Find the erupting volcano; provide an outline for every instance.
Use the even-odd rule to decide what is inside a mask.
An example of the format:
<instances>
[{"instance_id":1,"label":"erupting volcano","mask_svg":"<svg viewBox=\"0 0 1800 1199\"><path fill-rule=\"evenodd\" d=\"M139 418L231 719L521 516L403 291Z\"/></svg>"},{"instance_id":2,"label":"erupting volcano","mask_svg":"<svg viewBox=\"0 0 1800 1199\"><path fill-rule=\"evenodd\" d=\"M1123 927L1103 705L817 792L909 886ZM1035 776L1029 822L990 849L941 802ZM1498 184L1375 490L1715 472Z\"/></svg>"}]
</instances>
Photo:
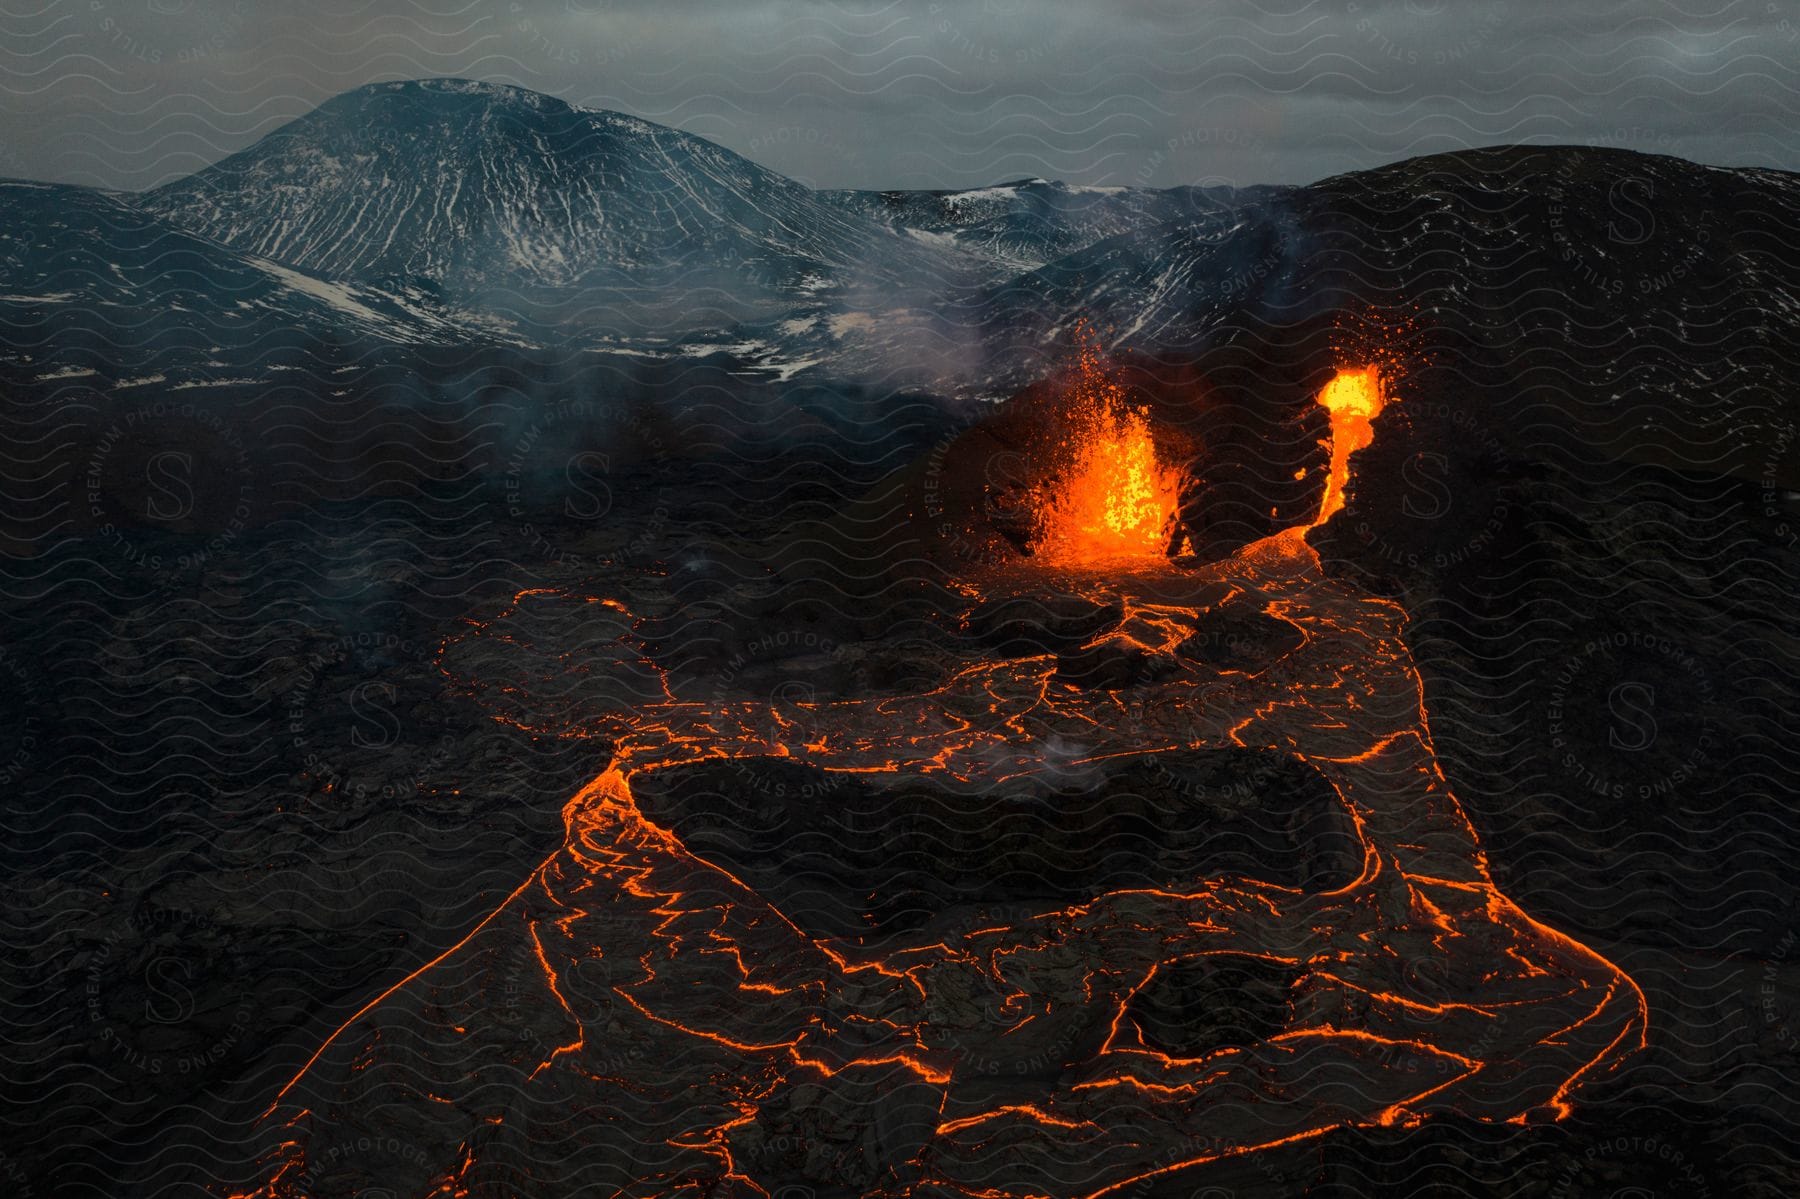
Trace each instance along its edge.
<instances>
[{"instance_id":1,"label":"erupting volcano","mask_svg":"<svg viewBox=\"0 0 1800 1199\"><path fill-rule=\"evenodd\" d=\"M1068 486L1046 515L1047 553L970 573L961 583L979 612L1010 611L1021 633L998 654L954 637L907 652L936 682L900 693L785 702L706 687L662 661L652 631L671 604L654 579L596 594L529 591L444 646L444 673L509 725L610 747L606 768L566 804L566 842L466 939L355 1014L275 1099L283 1130L259 1196L280 1199L368 1182L332 1174L331 1146L400 1126L418 1130L394 1173L417 1194L563 1194L575 1179L598 1194L766 1196L791 1183L868 1196L1099 1197L1174 1172L1311 1139L1337 1127L1414 1124L1438 1112L1522 1123L1562 1118L1582 1083L1613 1071L1643 1042L1648 1011L1637 985L1610 961L1526 915L1496 887L1477 836L1439 768L1399 605L1327 577L1294 529L1205 567L1163 556L1176 482L1157 460L1147 420L1103 387L1085 395ZM938 786L950 811L1002 792L1123 772L1170 790L1195 754L1266 753L1318 783L1350 849L1332 883L1300 886L1239 871L1167 872L1072 903L946 906L923 925L844 935L810 926L676 833L649 801L661 781L728 763L725 786L752 789L799 768L819 787L844 777L899 806L908 787ZM1341 508L1353 451L1369 443L1384 391L1374 368L1343 370L1317 399L1332 412L1331 477L1319 522ZM1170 1033L1166 1012L1193 1008L1194 979L1260 978L1271 1006L1233 1038ZM1219 983L1204 1003L1239 1004L1244 987ZM777 814L788 786L748 810ZM588 684L613 702L569 703ZM1209 650L1225 633L1236 655L1222 662ZM540 1170L542 1146L555 1146L557 1171ZM1131 671L1071 671L1116 660Z\"/></svg>"},{"instance_id":2,"label":"erupting volcano","mask_svg":"<svg viewBox=\"0 0 1800 1199\"><path fill-rule=\"evenodd\" d=\"M1768 103L1786 85L1769 4L1641 22L1493 20L1490 6L1367 4L1208 21L1201 6L1065 4L940 21L888 4L725 4L734 36L701 44L632 5L518 0L467 38L481 7L418 5L433 69L540 76L548 92L487 78L389 79L407 30L258 27L279 5L187 0L159 33L134 1L44 0L11 26L26 178L0 178L1 515L0 763L11 1051L0 1092L0 1194L297 1199L1270 1199L1502 1192L1800 1196L1800 803L1800 178Z\"/></svg>"}]
</instances>

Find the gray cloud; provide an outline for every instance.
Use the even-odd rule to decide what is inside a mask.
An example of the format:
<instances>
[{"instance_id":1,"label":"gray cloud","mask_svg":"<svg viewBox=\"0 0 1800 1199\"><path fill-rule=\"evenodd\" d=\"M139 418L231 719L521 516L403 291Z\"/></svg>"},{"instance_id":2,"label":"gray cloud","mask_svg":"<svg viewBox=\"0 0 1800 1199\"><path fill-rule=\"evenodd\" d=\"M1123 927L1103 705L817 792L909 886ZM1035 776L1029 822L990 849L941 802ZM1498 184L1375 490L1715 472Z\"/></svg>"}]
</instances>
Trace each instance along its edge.
<instances>
[{"instance_id":1,"label":"gray cloud","mask_svg":"<svg viewBox=\"0 0 1800 1199\"><path fill-rule=\"evenodd\" d=\"M962 187L1031 174L1090 184L1299 181L1421 153L1514 141L1608 143L1725 163L1800 168L1800 1L1728 0L1718 7L1508 0L1227 0L1202 7L1173 0L734 0L681 4L640 0L331 0L299 7L262 0L53 0L33 15L0 14L0 76L8 109L0 173L136 189L184 174L242 146L338 92L375 80L451 74L519 84L591 106L624 110L708 137L808 182L823 186Z\"/></svg>"}]
</instances>

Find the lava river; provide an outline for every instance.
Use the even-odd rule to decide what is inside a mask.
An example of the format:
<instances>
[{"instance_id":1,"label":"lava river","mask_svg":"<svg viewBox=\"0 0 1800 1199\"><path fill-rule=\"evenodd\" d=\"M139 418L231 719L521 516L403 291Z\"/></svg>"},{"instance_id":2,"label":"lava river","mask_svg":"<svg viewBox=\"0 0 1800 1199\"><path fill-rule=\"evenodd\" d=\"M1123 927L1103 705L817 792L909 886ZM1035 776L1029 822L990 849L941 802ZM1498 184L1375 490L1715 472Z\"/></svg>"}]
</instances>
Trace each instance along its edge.
<instances>
[{"instance_id":1,"label":"lava river","mask_svg":"<svg viewBox=\"0 0 1800 1199\"><path fill-rule=\"evenodd\" d=\"M1411 1124L1450 1110L1485 1121L1539 1122L1563 1117L1583 1083L1608 1074L1644 1042L1647 1012L1637 984L1602 956L1531 918L1495 887L1481 843L1439 768L1399 605L1326 577L1297 529L1202 569L1147 555L1102 566L1018 566L967 579L971 599L1055 591L1121 605L1124 619L1095 637L1168 664L1154 679L1111 690L1071 686L1050 657L942 657L917 693L813 702L681 698L645 650L637 601L621 594L526 593L446 648L446 665L536 656L514 684L486 689L499 718L610 749L606 768L566 803L566 841L463 942L357 1012L279 1094L265 1119L278 1133L254 1196L353 1195L372 1185L414 1195L775 1195L795 1183L819 1195L1084 1196L1144 1193L1154 1179L1350 1126ZM1047 746L1074 746L1088 763L1225 746L1270 747L1320 772L1355 828L1362 868L1348 885L1317 893L1231 875L1100 894L1076 905L968 918L915 937L836 940L805 932L769 900L647 817L633 794L652 773L706 760L784 757L872 781L935 778L972 792L1039 770ZM1131 1000L1164 973L1216 955L1267 962L1289 976L1282 1027L1262 1039L1184 1055L1157 1048L1130 1016ZM1293 648L1254 669L1219 669L1174 654L1175 645L1224 611L1251 612L1291 627ZM644 701L614 713L529 698L575 669L633 677Z\"/></svg>"}]
</instances>

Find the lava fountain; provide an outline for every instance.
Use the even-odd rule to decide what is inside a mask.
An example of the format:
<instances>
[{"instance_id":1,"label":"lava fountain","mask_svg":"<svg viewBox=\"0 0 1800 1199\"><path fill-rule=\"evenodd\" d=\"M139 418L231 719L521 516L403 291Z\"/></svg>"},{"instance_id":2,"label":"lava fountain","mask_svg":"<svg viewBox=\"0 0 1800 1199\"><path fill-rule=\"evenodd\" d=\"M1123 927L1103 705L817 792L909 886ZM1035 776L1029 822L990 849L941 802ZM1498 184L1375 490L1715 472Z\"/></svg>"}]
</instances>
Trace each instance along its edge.
<instances>
[{"instance_id":1,"label":"lava fountain","mask_svg":"<svg viewBox=\"0 0 1800 1199\"><path fill-rule=\"evenodd\" d=\"M1056 490L1038 506L1039 527L1034 555L1052 564L1151 558L1164 555L1178 510L1179 471L1161 463L1146 413L1128 404L1122 387L1107 374L1098 346L1085 337L1077 353L1068 403L1067 439L1059 449L1069 463Z\"/></svg>"},{"instance_id":2,"label":"lava fountain","mask_svg":"<svg viewBox=\"0 0 1800 1199\"><path fill-rule=\"evenodd\" d=\"M1340 369L1317 396L1316 402L1328 411L1330 418L1330 460L1325 492L1313 528L1322 525L1344 506L1350 455L1369 446L1374 436L1373 421L1385 407L1387 399L1378 367L1370 366Z\"/></svg>"}]
</instances>

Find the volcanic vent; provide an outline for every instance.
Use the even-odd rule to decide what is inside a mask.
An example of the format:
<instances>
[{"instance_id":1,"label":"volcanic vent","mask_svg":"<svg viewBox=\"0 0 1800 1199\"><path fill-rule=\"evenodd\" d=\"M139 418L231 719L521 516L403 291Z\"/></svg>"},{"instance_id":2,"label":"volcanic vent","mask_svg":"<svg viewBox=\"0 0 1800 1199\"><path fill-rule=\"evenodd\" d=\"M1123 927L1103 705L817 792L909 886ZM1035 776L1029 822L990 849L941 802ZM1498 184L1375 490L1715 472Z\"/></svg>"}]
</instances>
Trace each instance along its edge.
<instances>
[{"instance_id":1,"label":"volcanic vent","mask_svg":"<svg viewBox=\"0 0 1800 1199\"><path fill-rule=\"evenodd\" d=\"M1119 382L1106 370L1098 344L1089 335L1082 337L1057 416L1059 428L1044 453L1051 463L1049 481L1038 484L1032 545L1035 555L1048 563L1071 564L1148 558L1167 553L1177 526L1181 471L1163 461L1167 451L1159 451L1146 408L1132 405Z\"/></svg>"},{"instance_id":2,"label":"volcanic vent","mask_svg":"<svg viewBox=\"0 0 1800 1199\"><path fill-rule=\"evenodd\" d=\"M1245 447L1215 433L1221 423L1214 410L1227 402L1196 385L1187 404L1129 367L1107 361L1090 332L1079 329L1077 349L1053 402L1046 406L1049 429L1030 454L1031 555L1044 564L1067 567L1172 557L1184 548L1203 558L1219 557L1218 512L1253 504L1259 517L1227 545L1232 551L1269 534L1298 537L1330 520L1345 504L1354 455L1373 443L1375 421L1390 400L1380 365L1341 365L1307 403L1293 404L1280 435Z\"/></svg>"}]
</instances>

